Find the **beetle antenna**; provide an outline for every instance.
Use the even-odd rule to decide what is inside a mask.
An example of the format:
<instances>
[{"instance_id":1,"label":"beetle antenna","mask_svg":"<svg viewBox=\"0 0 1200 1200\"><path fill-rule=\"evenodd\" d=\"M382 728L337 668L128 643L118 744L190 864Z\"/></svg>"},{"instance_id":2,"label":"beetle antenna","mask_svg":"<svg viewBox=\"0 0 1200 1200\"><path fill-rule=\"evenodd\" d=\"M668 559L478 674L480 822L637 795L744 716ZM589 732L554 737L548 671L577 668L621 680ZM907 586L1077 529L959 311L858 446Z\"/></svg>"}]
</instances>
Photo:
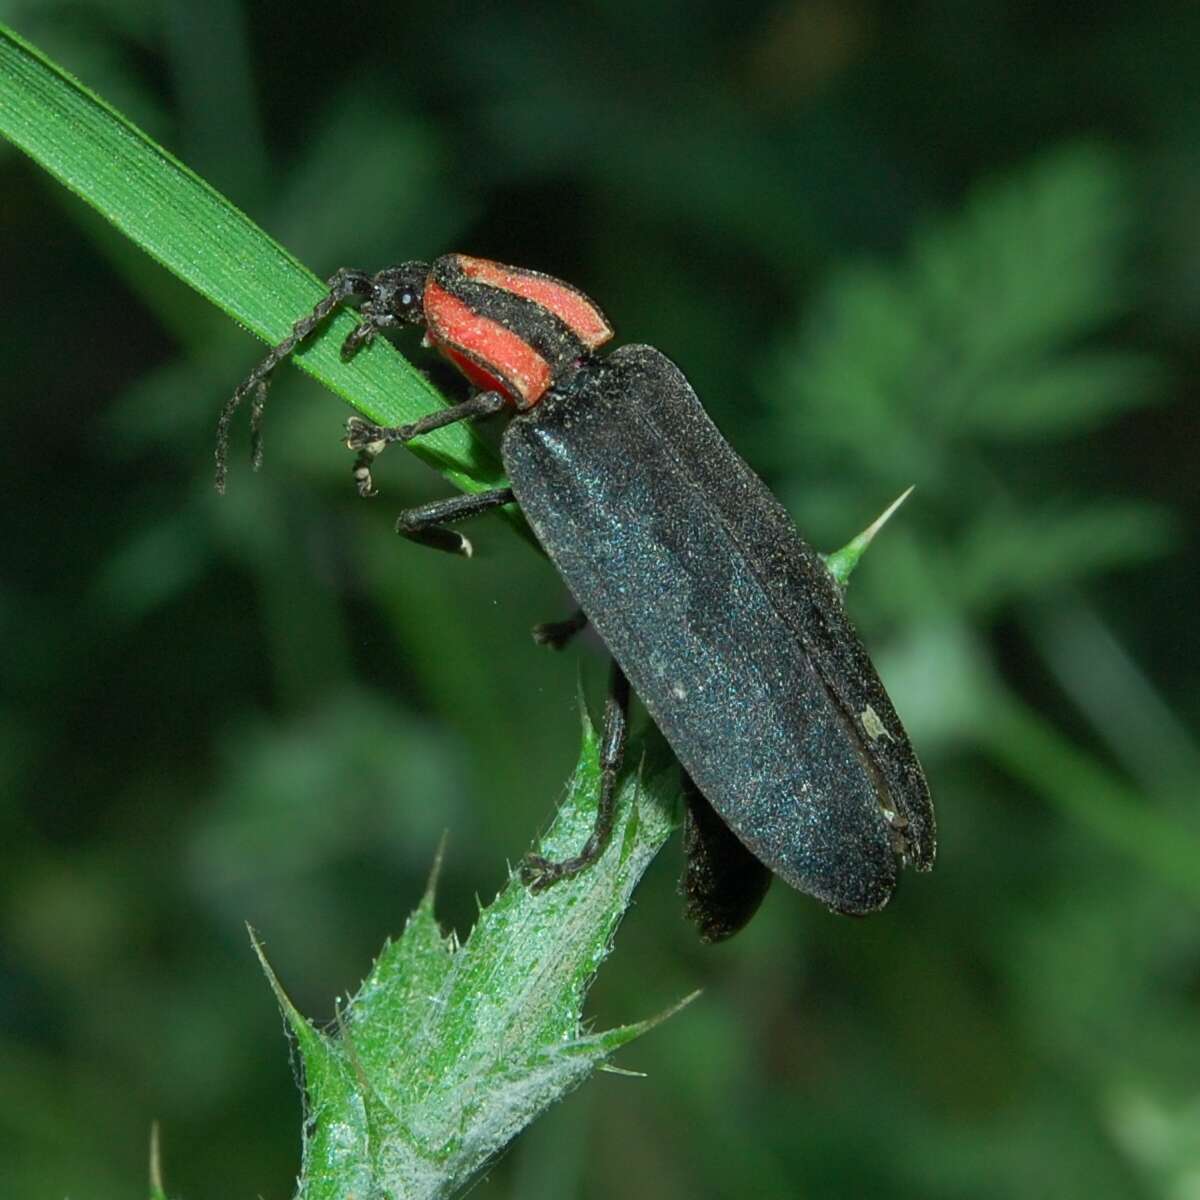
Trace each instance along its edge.
<instances>
[{"instance_id":1,"label":"beetle antenna","mask_svg":"<svg viewBox=\"0 0 1200 1200\"><path fill-rule=\"evenodd\" d=\"M266 398L273 372L285 360L337 309L353 295L362 295L370 290L370 277L363 272L341 269L328 280L329 292L315 305L310 313L295 322L289 335L271 350L246 378L240 383L223 407L217 423L215 454L215 486L218 493L224 494L227 471L230 428L235 414L247 395L253 394L251 405L251 464L256 471L261 465L263 455L261 429Z\"/></svg>"}]
</instances>

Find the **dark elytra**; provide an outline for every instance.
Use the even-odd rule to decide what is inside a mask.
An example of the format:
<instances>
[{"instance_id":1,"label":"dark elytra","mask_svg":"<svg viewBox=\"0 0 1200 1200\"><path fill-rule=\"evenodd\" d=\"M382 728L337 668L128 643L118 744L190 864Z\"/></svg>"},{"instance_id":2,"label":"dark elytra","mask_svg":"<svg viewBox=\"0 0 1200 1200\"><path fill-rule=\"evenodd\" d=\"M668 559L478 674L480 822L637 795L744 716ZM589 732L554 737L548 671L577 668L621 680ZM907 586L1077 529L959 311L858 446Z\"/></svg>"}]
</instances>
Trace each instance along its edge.
<instances>
[{"instance_id":1,"label":"dark elytra","mask_svg":"<svg viewBox=\"0 0 1200 1200\"><path fill-rule=\"evenodd\" d=\"M799 538L786 511L716 430L682 373L659 350L629 345L592 364L566 393L550 392L535 409L512 419L502 437L502 456L515 496L529 524L701 793L756 857L787 882L842 913L865 914L884 906L895 888L900 856L923 870L933 864L933 816L927 786L910 743L861 642L844 614L840 591L820 557Z\"/></svg>"}]
</instances>

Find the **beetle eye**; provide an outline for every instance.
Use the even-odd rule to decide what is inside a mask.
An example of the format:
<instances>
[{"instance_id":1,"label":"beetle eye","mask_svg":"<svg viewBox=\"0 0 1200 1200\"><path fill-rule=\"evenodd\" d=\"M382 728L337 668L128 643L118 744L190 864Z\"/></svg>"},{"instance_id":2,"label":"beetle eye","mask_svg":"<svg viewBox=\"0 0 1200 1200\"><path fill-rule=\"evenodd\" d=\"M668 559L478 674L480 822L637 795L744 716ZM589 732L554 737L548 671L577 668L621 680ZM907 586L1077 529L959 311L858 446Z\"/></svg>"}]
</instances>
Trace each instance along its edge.
<instances>
[{"instance_id":1,"label":"beetle eye","mask_svg":"<svg viewBox=\"0 0 1200 1200\"><path fill-rule=\"evenodd\" d=\"M412 292L406 291L400 295L400 304L404 307L408 307L412 305L414 298Z\"/></svg>"}]
</instances>

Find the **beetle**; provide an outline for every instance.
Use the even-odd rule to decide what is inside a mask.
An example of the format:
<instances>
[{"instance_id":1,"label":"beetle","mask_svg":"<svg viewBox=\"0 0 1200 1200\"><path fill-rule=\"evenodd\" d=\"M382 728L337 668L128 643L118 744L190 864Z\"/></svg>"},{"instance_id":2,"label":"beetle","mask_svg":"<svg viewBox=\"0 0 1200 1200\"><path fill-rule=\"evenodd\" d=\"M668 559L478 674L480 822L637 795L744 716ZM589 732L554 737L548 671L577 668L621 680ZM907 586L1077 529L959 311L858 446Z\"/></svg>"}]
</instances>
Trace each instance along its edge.
<instances>
[{"instance_id":1,"label":"beetle","mask_svg":"<svg viewBox=\"0 0 1200 1200\"><path fill-rule=\"evenodd\" d=\"M903 865L928 871L936 856L934 816L926 776L865 648L845 614L840 587L821 558L798 534L784 508L719 433L680 370L658 349L634 344L600 355L614 333L600 308L581 291L549 275L457 253L428 262L410 261L374 274L342 268L328 280L328 293L238 387L223 409L218 427L217 486L223 489L230 422L240 402L252 394L252 458L261 459L259 427L271 373L339 307L359 302L359 323L342 344L347 359L383 332L410 323L424 326L426 341L452 362L475 388L469 399L401 427L379 427L354 416L348 421L346 445L357 453L353 475L360 495L374 495L371 466L382 449L454 422L511 413L500 444L509 486L423 505L400 514L396 531L410 539L450 553L470 554L470 542L451 525L495 507L516 503L580 607L570 619L536 628L535 639L557 647L590 623L613 657L600 751L602 782L594 830L578 854L561 862L530 855L522 865L522 878L537 891L586 868L600 856L611 834L632 686L685 770L687 864L681 886L703 939L718 940L738 930L756 910L773 874L839 913L864 915L887 904Z\"/></svg>"}]
</instances>

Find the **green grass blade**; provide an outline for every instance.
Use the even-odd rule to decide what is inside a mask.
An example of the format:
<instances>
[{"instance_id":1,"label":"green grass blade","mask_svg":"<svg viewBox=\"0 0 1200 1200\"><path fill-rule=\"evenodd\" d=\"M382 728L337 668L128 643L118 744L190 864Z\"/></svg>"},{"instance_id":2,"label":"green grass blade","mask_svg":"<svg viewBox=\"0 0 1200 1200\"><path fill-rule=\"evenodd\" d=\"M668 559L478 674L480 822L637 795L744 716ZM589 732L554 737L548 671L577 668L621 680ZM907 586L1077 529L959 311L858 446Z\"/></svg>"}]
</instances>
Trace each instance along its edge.
<instances>
[{"instance_id":1,"label":"green grass blade","mask_svg":"<svg viewBox=\"0 0 1200 1200\"><path fill-rule=\"evenodd\" d=\"M320 280L224 197L114 109L5 26L0 26L0 132L161 264L263 340L274 345L286 335L297 317L308 312L326 290ZM373 422L401 425L446 403L424 377L382 340L347 364L339 358L340 342L355 323L352 314L342 313L295 360L303 369L343 397ZM495 453L466 426L452 426L425 437L411 448L467 492L494 486L502 478Z\"/></svg>"}]
</instances>

